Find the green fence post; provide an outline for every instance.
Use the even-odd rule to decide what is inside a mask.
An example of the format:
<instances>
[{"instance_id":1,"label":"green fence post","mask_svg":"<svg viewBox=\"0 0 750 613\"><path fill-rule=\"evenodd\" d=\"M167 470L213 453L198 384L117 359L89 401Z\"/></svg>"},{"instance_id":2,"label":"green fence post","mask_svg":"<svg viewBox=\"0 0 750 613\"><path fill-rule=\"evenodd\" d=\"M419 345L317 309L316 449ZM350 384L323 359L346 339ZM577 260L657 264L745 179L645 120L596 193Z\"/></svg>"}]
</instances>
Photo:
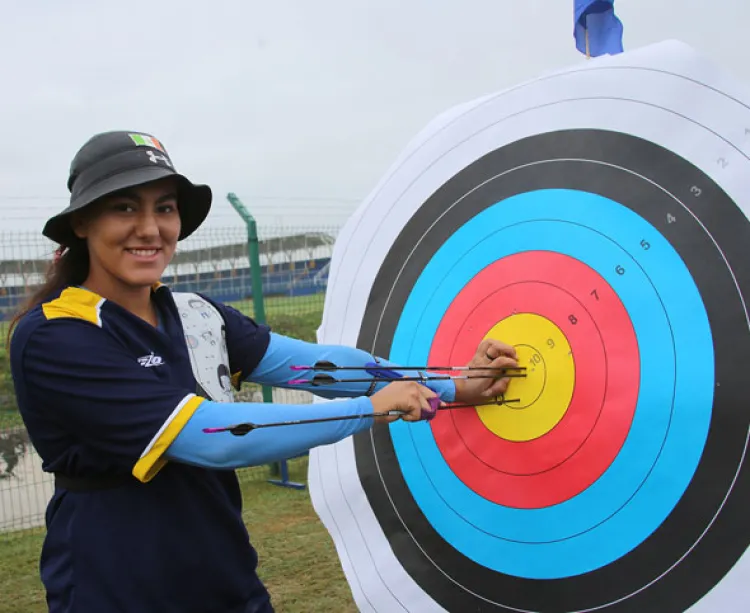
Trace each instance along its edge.
<instances>
[{"instance_id":1,"label":"green fence post","mask_svg":"<svg viewBox=\"0 0 750 613\"><path fill-rule=\"evenodd\" d=\"M265 312L262 282L262 274L259 255L259 242L256 221L249 211L234 193L228 193L227 199L246 224L247 230L248 252L251 274L251 283L254 311L254 320L262 324L267 323ZM270 404L273 400L272 389L268 386L263 385L262 389L263 401ZM269 465L274 476L279 474L280 468L277 464Z\"/></svg>"}]
</instances>

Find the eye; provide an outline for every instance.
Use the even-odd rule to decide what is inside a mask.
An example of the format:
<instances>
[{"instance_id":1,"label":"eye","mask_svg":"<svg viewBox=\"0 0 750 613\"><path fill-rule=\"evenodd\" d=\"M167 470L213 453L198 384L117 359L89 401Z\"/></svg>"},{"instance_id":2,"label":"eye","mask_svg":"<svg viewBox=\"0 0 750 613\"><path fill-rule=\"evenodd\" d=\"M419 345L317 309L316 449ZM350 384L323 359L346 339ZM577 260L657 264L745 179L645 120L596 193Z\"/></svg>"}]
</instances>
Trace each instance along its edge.
<instances>
[{"instance_id":1,"label":"eye","mask_svg":"<svg viewBox=\"0 0 750 613\"><path fill-rule=\"evenodd\" d=\"M157 211L161 213L172 213L177 211L177 207L176 202L170 202L161 204L157 207Z\"/></svg>"},{"instance_id":2,"label":"eye","mask_svg":"<svg viewBox=\"0 0 750 613\"><path fill-rule=\"evenodd\" d=\"M131 212L135 211L135 207L132 203L125 201L121 201L119 202L115 202L111 204L111 209L118 212Z\"/></svg>"}]
</instances>

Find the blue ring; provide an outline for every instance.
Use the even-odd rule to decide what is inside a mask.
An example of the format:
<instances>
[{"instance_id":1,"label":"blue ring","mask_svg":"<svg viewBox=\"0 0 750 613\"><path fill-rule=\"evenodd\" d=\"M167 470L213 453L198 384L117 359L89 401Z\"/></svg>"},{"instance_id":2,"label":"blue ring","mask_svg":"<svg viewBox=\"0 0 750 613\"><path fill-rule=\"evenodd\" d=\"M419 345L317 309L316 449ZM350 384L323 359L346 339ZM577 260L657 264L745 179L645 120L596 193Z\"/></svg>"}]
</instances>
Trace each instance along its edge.
<instances>
[{"instance_id":1,"label":"blue ring","mask_svg":"<svg viewBox=\"0 0 750 613\"><path fill-rule=\"evenodd\" d=\"M510 575L539 579L568 577L606 566L635 548L665 520L689 485L705 445L711 417L714 379L713 341L706 311L695 283L679 255L656 229L632 211L604 197L572 190L543 190L515 196L491 206L462 226L435 254L418 279L403 310L392 342L391 360L403 363L426 363L430 346L442 317L456 294L481 270L498 259L521 251L544 250L566 254L594 268L618 294L631 318L641 353L641 384L633 425L621 452L603 476L578 496L549 508L525 510L500 506L474 493L455 476L442 457L427 423L391 425L391 436L404 478L422 512L438 533L457 550L481 565ZM647 252L640 248L642 239L651 244ZM618 264L626 267L625 275L616 274Z\"/></svg>"}]
</instances>

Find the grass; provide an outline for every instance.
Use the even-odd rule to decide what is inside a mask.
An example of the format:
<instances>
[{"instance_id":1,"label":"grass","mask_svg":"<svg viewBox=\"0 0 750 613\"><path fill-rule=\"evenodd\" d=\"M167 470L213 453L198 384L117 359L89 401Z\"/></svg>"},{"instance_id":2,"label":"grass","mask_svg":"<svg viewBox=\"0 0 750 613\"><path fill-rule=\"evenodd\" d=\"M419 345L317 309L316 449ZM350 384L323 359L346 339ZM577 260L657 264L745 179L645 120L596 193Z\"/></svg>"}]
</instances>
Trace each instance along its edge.
<instances>
[{"instance_id":1,"label":"grass","mask_svg":"<svg viewBox=\"0 0 750 613\"><path fill-rule=\"evenodd\" d=\"M17 410L10 408L0 408L0 431L4 430L8 430L19 427L24 425ZM2 373L0 373L0 377L2 377Z\"/></svg>"},{"instance_id":2,"label":"grass","mask_svg":"<svg viewBox=\"0 0 750 613\"><path fill-rule=\"evenodd\" d=\"M267 321L275 332L313 342L316 338L315 333L322 320L324 301L324 293L295 297L272 297L264 299L264 308ZM249 316L254 317L255 313L254 307L251 301L241 301L231 305Z\"/></svg>"},{"instance_id":3,"label":"grass","mask_svg":"<svg viewBox=\"0 0 750 613\"><path fill-rule=\"evenodd\" d=\"M267 483L265 469L258 468L240 471L243 486L244 516L253 544L259 552L259 574L271 593L275 610L279 613L321 613L325 612L352 613L357 612L330 536L315 514L307 492L278 487ZM3 554L0 558L0 613L44 613L46 609L43 588L39 579L38 564L44 531L36 529L0 536ZM305 481L308 458L300 458L289 463L291 480Z\"/></svg>"},{"instance_id":4,"label":"grass","mask_svg":"<svg viewBox=\"0 0 750 613\"><path fill-rule=\"evenodd\" d=\"M0 535L0 541L2 545L2 556L0 556L0 591L4 596L0 601L0 613L16 613L20 611L31 613L41 613L46 611L43 589L40 582L38 569L39 555L44 535L43 530L29 530Z\"/></svg>"},{"instance_id":5,"label":"grass","mask_svg":"<svg viewBox=\"0 0 750 613\"><path fill-rule=\"evenodd\" d=\"M314 511L307 491L291 490L256 481L260 476L256 472L255 480L245 486L245 517L253 542L259 553L259 574L268 587L277 611L315 613L320 612L353 613L357 611L331 538ZM306 477L307 457L289 462L291 480L304 482Z\"/></svg>"}]
</instances>

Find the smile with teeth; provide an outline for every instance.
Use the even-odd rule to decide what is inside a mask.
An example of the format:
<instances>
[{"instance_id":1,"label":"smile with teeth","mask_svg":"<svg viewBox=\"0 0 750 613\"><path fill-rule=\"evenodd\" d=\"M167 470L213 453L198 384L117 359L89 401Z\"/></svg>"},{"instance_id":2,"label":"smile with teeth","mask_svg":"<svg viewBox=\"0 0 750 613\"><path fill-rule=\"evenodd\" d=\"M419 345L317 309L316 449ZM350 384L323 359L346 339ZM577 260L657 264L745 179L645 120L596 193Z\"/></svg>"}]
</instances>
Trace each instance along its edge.
<instances>
[{"instance_id":1,"label":"smile with teeth","mask_svg":"<svg viewBox=\"0 0 750 613\"><path fill-rule=\"evenodd\" d=\"M126 251L136 256L141 257L152 257L158 253L159 249L155 248L146 249L140 248L142 249L126 249Z\"/></svg>"}]
</instances>

